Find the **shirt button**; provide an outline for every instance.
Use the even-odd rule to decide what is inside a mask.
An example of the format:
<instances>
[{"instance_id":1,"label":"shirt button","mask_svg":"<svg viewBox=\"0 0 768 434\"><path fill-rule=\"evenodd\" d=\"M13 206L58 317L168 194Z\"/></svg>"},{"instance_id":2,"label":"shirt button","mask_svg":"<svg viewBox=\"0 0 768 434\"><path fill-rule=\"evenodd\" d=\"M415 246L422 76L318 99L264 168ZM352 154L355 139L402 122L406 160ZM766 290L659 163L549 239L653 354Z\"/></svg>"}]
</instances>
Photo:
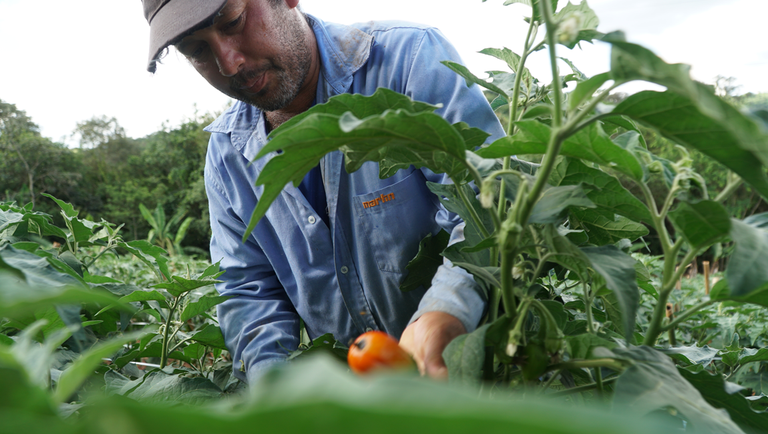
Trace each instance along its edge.
<instances>
[{"instance_id":1,"label":"shirt button","mask_svg":"<svg viewBox=\"0 0 768 434\"><path fill-rule=\"evenodd\" d=\"M349 270L347 266L342 266L340 269L341 273L343 274L347 274Z\"/></svg>"},{"instance_id":2,"label":"shirt button","mask_svg":"<svg viewBox=\"0 0 768 434\"><path fill-rule=\"evenodd\" d=\"M310 224L314 224L316 221L316 220L315 216L309 216L308 221Z\"/></svg>"}]
</instances>

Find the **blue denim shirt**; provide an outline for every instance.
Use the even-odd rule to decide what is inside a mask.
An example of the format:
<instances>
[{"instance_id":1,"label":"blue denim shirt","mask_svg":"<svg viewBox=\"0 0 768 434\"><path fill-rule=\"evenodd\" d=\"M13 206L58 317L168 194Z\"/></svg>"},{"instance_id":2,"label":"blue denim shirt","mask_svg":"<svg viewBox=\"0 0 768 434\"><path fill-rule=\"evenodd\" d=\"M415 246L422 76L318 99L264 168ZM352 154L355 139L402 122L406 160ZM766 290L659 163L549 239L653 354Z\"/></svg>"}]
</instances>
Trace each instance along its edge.
<instances>
[{"instance_id":1,"label":"blue denim shirt","mask_svg":"<svg viewBox=\"0 0 768 434\"><path fill-rule=\"evenodd\" d=\"M481 318L485 304L469 274L448 264L440 267L429 291L424 288L405 293L398 290L408 262L416 255L420 240L445 228L456 240L462 236L459 217L446 211L425 185L426 181L448 183L447 177L413 167L381 180L377 164L369 163L350 175L343 167L343 154L334 151L321 159L320 168L327 197L329 228L298 189L289 183L244 244L241 239L263 187L255 187L256 178L269 156L249 164L267 140L264 117L258 108L237 102L206 129L211 135L205 170L205 182L209 201L212 232L211 254L225 272L216 288L222 295L235 296L218 306L218 318L233 359L236 376L252 380L270 365L285 358L289 351L297 348L299 341L299 318L303 319L311 339L328 332L345 343L368 330L382 330L398 338L408 323L426 311L444 311L457 316L471 332ZM461 78L439 62L443 60L461 61L455 50L437 29L399 22L372 22L350 26L327 23L309 16L317 41L322 66L316 100L319 104L340 93L373 94L378 87L386 87L421 101L442 105L438 112L452 124L461 120L501 138L503 130L478 86L468 87Z\"/></svg>"}]
</instances>

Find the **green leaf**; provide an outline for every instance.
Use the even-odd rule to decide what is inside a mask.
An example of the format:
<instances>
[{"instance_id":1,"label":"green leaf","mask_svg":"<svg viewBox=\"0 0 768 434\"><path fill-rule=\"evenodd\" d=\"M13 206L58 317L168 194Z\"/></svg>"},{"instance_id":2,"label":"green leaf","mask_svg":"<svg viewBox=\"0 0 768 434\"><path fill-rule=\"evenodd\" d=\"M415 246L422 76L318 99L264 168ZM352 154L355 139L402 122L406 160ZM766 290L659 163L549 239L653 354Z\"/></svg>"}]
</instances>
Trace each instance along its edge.
<instances>
[{"instance_id":1,"label":"green leaf","mask_svg":"<svg viewBox=\"0 0 768 434\"><path fill-rule=\"evenodd\" d=\"M191 334L190 338L195 341L210 347L222 349L227 349L226 346L223 335L220 328L211 324L205 324L203 328Z\"/></svg>"},{"instance_id":2,"label":"green leaf","mask_svg":"<svg viewBox=\"0 0 768 434\"><path fill-rule=\"evenodd\" d=\"M681 202L676 209L668 214L669 218L688 244L697 249L704 248L727 237L731 228L731 221L728 212L720 203L708 200L704 200L696 203Z\"/></svg>"},{"instance_id":3,"label":"green leaf","mask_svg":"<svg viewBox=\"0 0 768 434\"><path fill-rule=\"evenodd\" d=\"M628 239L632 241L649 233L648 229L644 225L632 221L623 216L613 215L602 210L576 209L571 209L570 213L580 227L584 229L589 237L590 243L597 245L613 244L623 239Z\"/></svg>"},{"instance_id":4,"label":"green leaf","mask_svg":"<svg viewBox=\"0 0 768 434\"><path fill-rule=\"evenodd\" d=\"M156 370L148 373L142 378L125 384L121 391L128 389L127 397L146 402L169 402L191 404L200 404L222 397L222 390L207 378L196 377L192 378L183 376L170 374L160 370Z\"/></svg>"},{"instance_id":5,"label":"green leaf","mask_svg":"<svg viewBox=\"0 0 768 434\"><path fill-rule=\"evenodd\" d=\"M731 419L747 432L768 432L768 414L765 412L757 412L753 410L745 397L738 393L729 393L726 387L726 383L720 375L713 375L704 371L698 373L694 373L683 369L679 369L679 373L692 385L699 391L707 403L716 408L725 409L731 417Z\"/></svg>"},{"instance_id":6,"label":"green leaf","mask_svg":"<svg viewBox=\"0 0 768 434\"><path fill-rule=\"evenodd\" d=\"M755 291L764 289L768 280L768 231L759 228L739 220L732 219L731 236L736 245L726 272L727 283L730 290L730 296L738 298L746 296Z\"/></svg>"},{"instance_id":7,"label":"green leaf","mask_svg":"<svg viewBox=\"0 0 768 434\"><path fill-rule=\"evenodd\" d=\"M170 273L167 265L168 259L168 255L167 251L144 240L137 240L126 243L119 241L118 246L127 250L151 268L161 278L170 279Z\"/></svg>"},{"instance_id":8,"label":"green leaf","mask_svg":"<svg viewBox=\"0 0 768 434\"><path fill-rule=\"evenodd\" d=\"M186 321L198 315L205 313L215 306L231 298L231 296L203 296L198 301L190 303L185 307L181 315L181 321Z\"/></svg>"},{"instance_id":9,"label":"green leaf","mask_svg":"<svg viewBox=\"0 0 768 434\"><path fill-rule=\"evenodd\" d=\"M78 212L74 209L73 205L58 199L51 195L47 193L41 193L41 195L49 198L53 200L61 209L63 213L66 217L73 218L77 218Z\"/></svg>"},{"instance_id":10,"label":"green leaf","mask_svg":"<svg viewBox=\"0 0 768 434\"><path fill-rule=\"evenodd\" d=\"M177 276L172 276L172 280L168 282L152 285L156 288L161 288L166 290L175 297L178 297L187 292L203 287L220 283L218 280L201 279L187 279Z\"/></svg>"},{"instance_id":11,"label":"green leaf","mask_svg":"<svg viewBox=\"0 0 768 434\"><path fill-rule=\"evenodd\" d=\"M479 244L486 238L480 228L472 217L469 209L461 199L457 192L457 188L455 184L440 184L428 182L427 187L437 196L448 211L458 214L462 218L466 225L464 232L466 242L472 246ZM489 210L482 207L478 200L475 197L475 192L468 184L461 187L471 206L480 218L483 226L488 233L492 233L494 229L492 217ZM482 263L487 265L487 261Z\"/></svg>"},{"instance_id":12,"label":"green leaf","mask_svg":"<svg viewBox=\"0 0 768 434\"><path fill-rule=\"evenodd\" d=\"M568 94L568 110L573 111L592 97L597 90L604 84L611 79L610 74L608 73L601 73L577 84L575 90Z\"/></svg>"},{"instance_id":13,"label":"green leaf","mask_svg":"<svg viewBox=\"0 0 768 434\"><path fill-rule=\"evenodd\" d=\"M583 184L587 198L597 206L628 218L634 221L641 221L649 223L652 221L650 213L645 205L624 187L616 177L598 169L587 166L578 160L570 158L562 158L556 165L549 180L550 185L574 185Z\"/></svg>"},{"instance_id":14,"label":"green leaf","mask_svg":"<svg viewBox=\"0 0 768 434\"><path fill-rule=\"evenodd\" d=\"M443 64L465 79L467 86L471 86L472 84L476 84L489 90L497 94L506 101L508 101L511 94L511 89L506 90L501 88L496 85L476 76L465 66L459 63L448 61L442 61Z\"/></svg>"},{"instance_id":15,"label":"green leaf","mask_svg":"<svg viewBox=\"0 0 768 434\"><path fill-rule=\"evenodd\" d=\"M482 370L485 359L486 338L485 333L492 324L487 324L480 327L471 333L461 335L450 342L443 352L443 357L447 366L449 379L452 384L461 384L467 386L478 386L481 380Z\"/></svg>"},{"instance_id":16,"label":"green leaf","mask_svg":"<svg viewBox=\"0 0 768 434\"><path fill-rule=\"evenodd\" d=\"M667 356L649 347L642 346L625 349L617 348L612 351L622 357L626 357L636 362L619 377L614 390L614 408L619 411L631 409L640 414L647 414L653 411L670 407L677 409L693 427L697 433L708 434L739 434L744 433L729 417L727 412L713 408L702 396L700 392L685 379Z\"/></svg>"},{"instance_id":17,"label":"green leaf","mask_svg":"<svg viewBox=\"0 0 768 434\"><path fill-rule=\"evenodd\" d=\"M768 197L768 180L762 168L768 163L768 150L764 146L768 137L754 121L715 96L700 84L695 85L699 91L698 98L707 99L714 108L704 107L707 103L670 92L643 91L630 96L615 108L612 113L625 115L648 127L655 129L663 136L687 147L701 152L735 172L756 189L763 197Z\"/></svg>"},{"instance_id":18,"label":"green leaf","mask_svg":"<svg viewBox=\"0 0 768 434\"><path fill-rule=\"evenodd\" d=\"M426 289L430 287L432 279L438 268L443 262L442 252L447 246L451 235L442 229L437 235L428 234L425 238L420 241L418 253L408 264L405 269L409 271L406 276L400 284L400 291L407 292L422 287Z\"/></svg>"},{"instance_id":19,"label":"green leaf","mask_svg":"<svg viewBox=\"0 0 768 434\"><path fill-rule=\"evenodd\" d=\"M541 196L531 212L528 223L557 223L561 221L563 212L570 207L575 207L594 208L595 204L587 198L586 194L580 185L570 185L547 188Z\"/></svg>"},{"instance_id":20,"label":"green leaf","mask_svg":"<svg viewBox=\"0 0 768 434\"><path fill-rule=\"evenodd\" d=\"M157 301L166 302L166 296L157 291L151 290L153 291L136 290L129 294L120 298L119 302L125 303L134 302L148 301L153 300Z\"/></svg>"},{"instance_id":21,"label":"green leaf","mask_svg":"<svg viewBox=\"0 0 768 434\"><path fill-rule=\"evenodd\" d=\"M635 260L614 246L581 248L582 252L589 258L592 268L604 279L606 287L611 290L616 297L622 312L624 335L628 341L631 341L634 331L637 310L639 305L639 292L635 277Z\"/></svg>"},{"instance_id":22,"label":"green leaf","mask_svg":"<svg viewBox=\"0 0 768 434\"><path fill-rule=\"evenodd\" d=\"M568 352L570 355L571 359L588 359L592 358L592 352L595 348L602 347L610 349L616 348L619 344L590 333L585 333L577 335L565 337Z\"/></svg>"},{"instance_id":23,"label":"green leaf","mask_svg":"<svg viewBox=\"0 0 768 434\"><path fill-rule=\"evenodd\" d=\"M324 113L313 113L287 129L280 128L281 134L275 133L271 141L256 155L256 160L278 150L284 151L267 161L255 184L264 187L243 238L246 239L270 205L290 181L298 186L304 176L311 168L316 166L323 155L337 149L344 153L346 170L351 173L369 161L379 161L381 173L390 174L394 169L414 165L427 168L436 173L445 173L455 179L463 179L466 175L465 155L467 146L461 133L439 115L424 111L417 113L403 109L389 109L382 113L368 114L368 110L360 110L360 114L349 110L340 116ZM373 96L354 99L352 95L339 95L333 98L348 99L353 102L363 98L377 99L383 94L392 94L392 92L380 88Z\"/></svg>"},{"instance_id":24,"label":"green leaf","mask_svg":"<svg viewBox=\"0 0 768 434\"><path fill-rule=\"evenodd\" d=\"M613 143L597 123L592 123L565 140L561 149L561 155L590 161L622 172L637 180L641 180L643 176L643 168L632 153ZM487 147L480 149L475 153L485 158L499 158L511 155L534 154L545 154L552 131L550 127L535 120L525 120L514 123L520 131L512 136L507 136L497 140Z\"/></svg>"},{"instance_id":25,"label":"green leaf","mask_svg":"<svg viewBox=\"0 0 768 434\"><path fill-rule=\"evenodd\" d=\"M103 363L102 359L109 357L124 346L126 344L141 338L146 333L140 332L123 335L98 344L80 355L67 369L62 372L58 380L56 388L53 394L53 398L57 403L62 403L75 392L79 389L83 382L91 375L96 367Z\"/></svg>"}]
</instances>

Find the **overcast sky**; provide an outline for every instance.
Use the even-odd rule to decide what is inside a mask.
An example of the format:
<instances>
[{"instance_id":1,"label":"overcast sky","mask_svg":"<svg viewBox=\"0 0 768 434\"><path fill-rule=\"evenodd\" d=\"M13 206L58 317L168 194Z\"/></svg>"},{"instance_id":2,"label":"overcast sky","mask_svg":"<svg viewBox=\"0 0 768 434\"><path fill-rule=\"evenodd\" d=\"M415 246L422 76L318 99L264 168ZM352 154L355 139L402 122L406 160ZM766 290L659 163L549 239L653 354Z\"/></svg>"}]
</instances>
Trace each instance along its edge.
<instances>
[{"instance_id":1,"label":"overcast sky","mask_svg":"<svg viewBox=\"0 0 768 434\"><path fill-rule=\"evenodd\" d=\"M153 76L146 71L148 31L139 0L0 0L0 39L3 43L0 71L0 100L15 104L39 125L44 136L72 144L70 136L77 123L101 115L115 117L131 137L142 137L166 126L175 127L196 113L223 111L230 101L207 84L181 57L172 51ZM604 32L624 29L629 40L650 48L668 62L691 64L694 78L712 84L716 75L735 77L741 92L768 92L765 76L768 71L768 47L765 43L765 18L768 14L768 0L588 0L602 21L598 29ZM304 10L325 20L346 23L379 19L399 19L435 25L454 43L470 69L477 74L493 69L505 69L498 61L476 52L487 47L508 47L519 53L526 28L522 18L531 9L519 4L504 6L501 0L300 0ZM571 51L560 46L558 54L572 60L588 76L608 70L608 47L600 43ZM534 75L547 79L546 52L535 53L530 64Z\"/></svg>"}]
</instances>

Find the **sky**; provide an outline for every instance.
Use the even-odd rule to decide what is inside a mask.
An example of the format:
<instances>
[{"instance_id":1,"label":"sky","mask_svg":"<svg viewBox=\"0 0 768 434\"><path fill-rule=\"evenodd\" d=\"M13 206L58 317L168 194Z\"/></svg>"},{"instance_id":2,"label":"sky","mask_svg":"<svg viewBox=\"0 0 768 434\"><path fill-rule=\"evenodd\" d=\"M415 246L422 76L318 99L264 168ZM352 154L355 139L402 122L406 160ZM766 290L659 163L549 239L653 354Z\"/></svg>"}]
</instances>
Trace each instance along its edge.
<instances>
[{"instance_id":1,"label":"sky","mask_svg":"<svg viewBox=\"0 0 768 434\"><path fill-rule=\"evenodd\" d=\"M0 61L0 100L14 104L40 126L42 135L71 146L78 146L72 134L78 122L100 116L115 117L129 137L140 138L162 129L173 128L197 115L222 112L232 101L208 85L182 57L172 49L154 75L146 71L149 32L139 0L0 0L0 40L4 41ZM629 41L648 47L669 63L686 63L692 65L692 76L700 81L713 84L715 76L735 77L740 92L768 92L768 45L763 44L768 0L587 0L601 21L598 31L624 30ZM300 0L303 10L324 20L348 24L379 19L399 19L436 26L453 42L467 66L477 75L484 76L484 71L506 69L500 61L477 52L487 47L506 47L520 53L527 26L522 17L530 14L530 8L521 4L503 6L504 0ZM560 46L557 54L572 60L588 77L609 69L609 50L607 44L595 43L572 51ZM542 81L549 82L546 52L542 50L531 57L528 66ZM647 86L635 85L617 90L631 93Z\"/></svg>"}]
</instances>

